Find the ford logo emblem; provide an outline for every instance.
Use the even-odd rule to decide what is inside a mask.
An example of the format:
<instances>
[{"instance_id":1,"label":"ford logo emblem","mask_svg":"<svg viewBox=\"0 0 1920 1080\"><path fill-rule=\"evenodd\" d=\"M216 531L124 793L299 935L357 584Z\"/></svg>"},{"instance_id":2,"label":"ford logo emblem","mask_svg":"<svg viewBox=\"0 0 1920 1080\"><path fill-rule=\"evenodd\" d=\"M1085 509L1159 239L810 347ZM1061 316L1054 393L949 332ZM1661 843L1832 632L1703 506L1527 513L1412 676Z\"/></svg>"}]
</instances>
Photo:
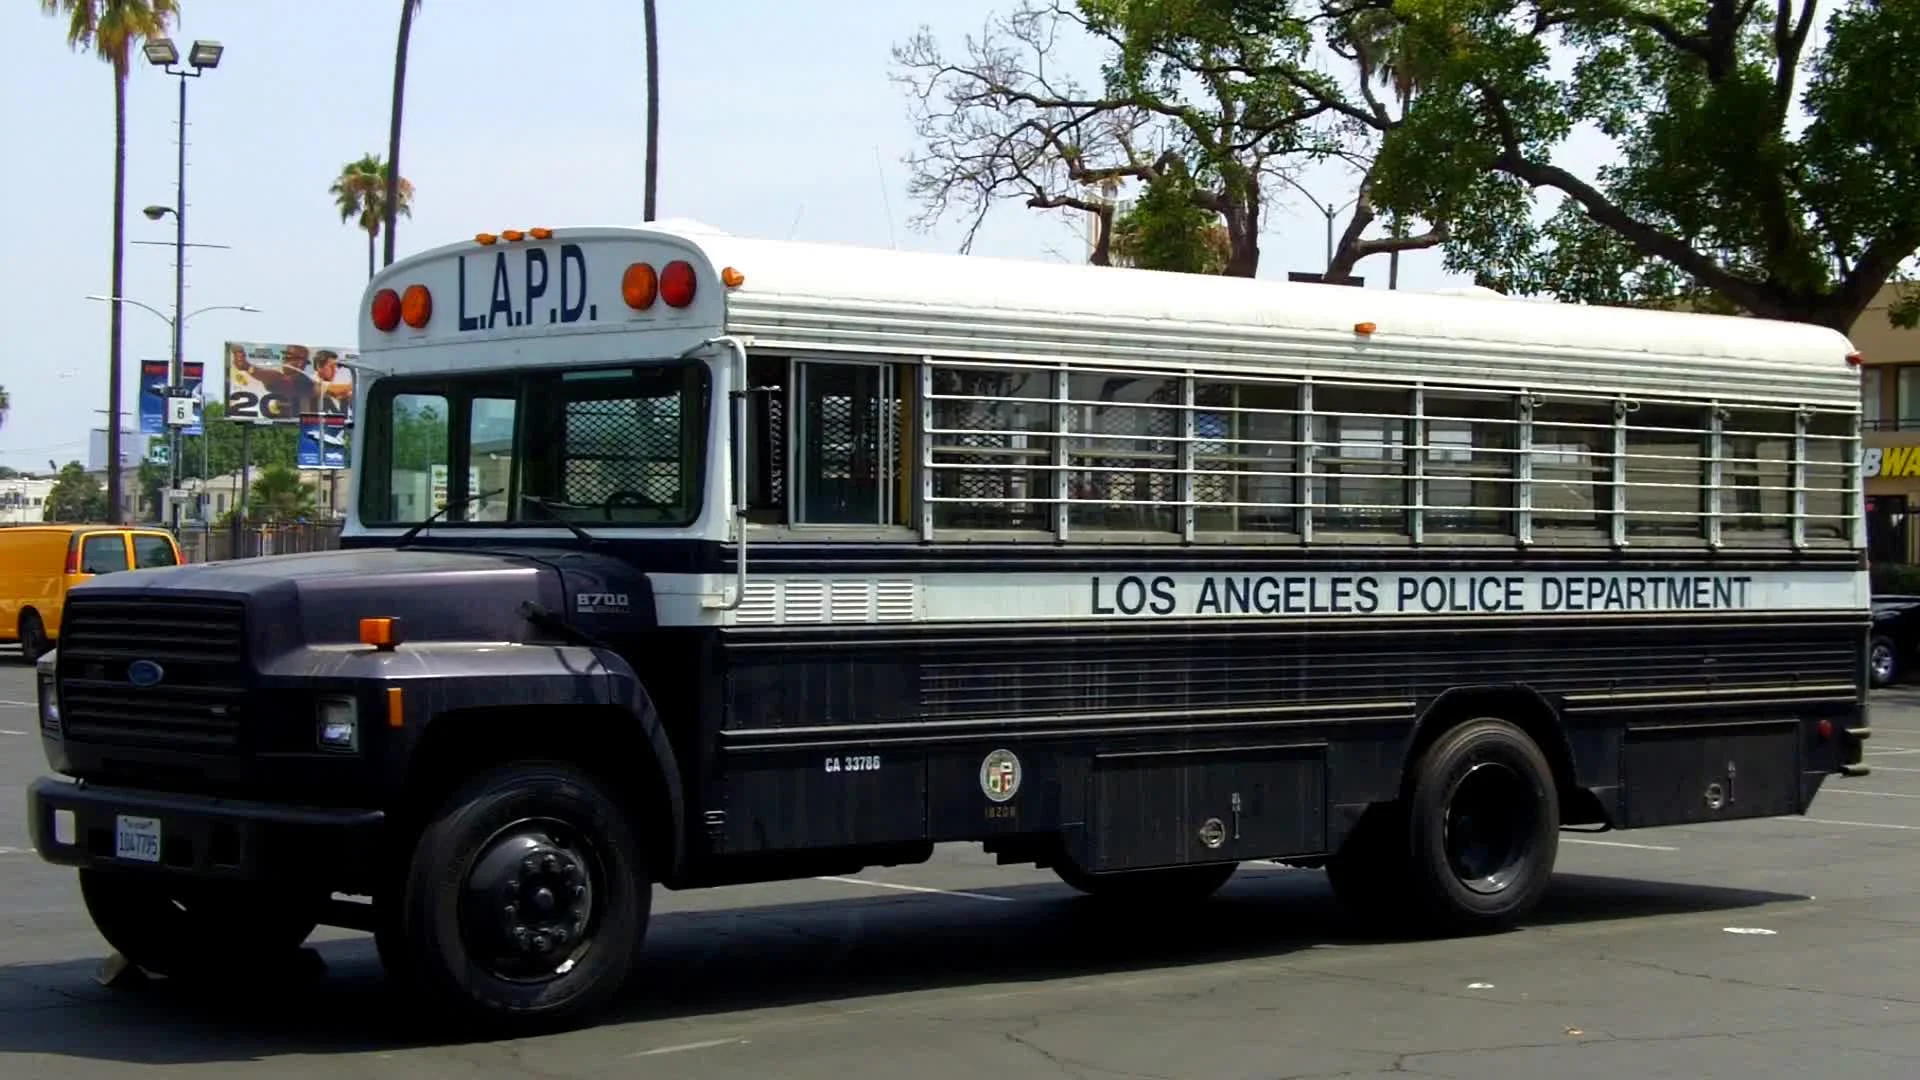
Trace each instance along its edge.
<instances>
[{"instance_id":1,"label":"ford logo emblem","mask_svg":"<svg viewBox=\"0 0 1920 1080\"><path fill-rule=\"evenodd\" d=\"M164 670L158 663L145 659L135 661L129 665L127 672L128 681L138 687L146 688L155 686L161 683L164 677Z\"/></svg>"}]
</instances>

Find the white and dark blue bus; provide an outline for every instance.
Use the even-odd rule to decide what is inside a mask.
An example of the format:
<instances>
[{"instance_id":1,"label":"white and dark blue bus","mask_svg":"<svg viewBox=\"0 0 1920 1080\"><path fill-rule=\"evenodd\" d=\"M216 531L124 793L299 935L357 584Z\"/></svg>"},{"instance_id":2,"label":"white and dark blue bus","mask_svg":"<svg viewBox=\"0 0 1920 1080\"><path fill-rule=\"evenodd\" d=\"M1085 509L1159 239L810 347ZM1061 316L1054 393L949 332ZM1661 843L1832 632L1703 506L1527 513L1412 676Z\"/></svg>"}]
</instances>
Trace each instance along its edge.
<instances>
[{"instance_id":1,"label":"white and dark blue bus","mask_svg":"<svg viewBox=\"0 0 1920 1080\"><path fill-rule=\"evenodd\" d=\"M75 590L61 647L43 668L43 731L57 772L35 790L35 835L46 858L77 866L108 940L146 967L204 966L219 957L170 949L157 931L267 893L278 911L223 931L257 957L300 940L319 921L373 929L388 965L439 1000L497 1015L591 1009L630 976L653 885L690 888L916 863L942 842L976 842L1111 903L1198 902L1249 859L1325 868L1343 901L1396 924L1471 930L1523 918L1547 886L1562 828L1625 829L1804 813L1827 776L1863 772L1868 611L1859 456L1859 359L1834 331L1760 320L770 242L664 225L490 233L395 263L370 284L361 314L352 507L342 551L120 576Z\"/></svg>"}]
</instances>

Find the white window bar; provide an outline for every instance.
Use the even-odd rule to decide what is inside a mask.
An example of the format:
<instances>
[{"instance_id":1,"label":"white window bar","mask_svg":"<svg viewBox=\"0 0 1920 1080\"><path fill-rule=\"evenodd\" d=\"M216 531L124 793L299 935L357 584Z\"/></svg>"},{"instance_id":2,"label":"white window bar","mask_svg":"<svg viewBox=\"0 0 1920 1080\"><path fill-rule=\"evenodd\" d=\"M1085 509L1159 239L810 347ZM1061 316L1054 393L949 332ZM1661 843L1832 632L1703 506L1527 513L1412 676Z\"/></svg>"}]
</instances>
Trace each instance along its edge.
<instances>
[{"instance_id":1,"label":"white window bar","mask_svg":"<svg viewBox=\"0 0 1920 1080\"><path fill-rule=\"evenodd\" d=\"M1066 369L1054 371L1052 388L1055 401L1053 406L1054 430L1050 474L1054 489L1053 528L1056 538L1063 542L1069 538L1071 528L1070 513L1072 476L1069 469L1072 426L1071 419L1071 371Z\"/></svg>"},{"instance_id":2,"label":"white window bar","mask_svg":"<svg viewBox=\"0 0 1920 1080\"><path fill-rule=\"evenodd\" d=\"M1719 549L1723 544L1723 491L1724 469L1723 463L1725 423L1730 413L1716 401L1710 405L1711 415L1708 445L1708 470L1709 474L1706 511L1707 515L1707 543L1710 548Z\"/></svg>"},{"instance_id":3,"label":"white window bar","mask_svg":"<svg viewBox=\"0 0 1920 1080\"><path fill-rule=\"evenodd\" d=\"M1610 542L1616 549L1627 546L1626 512L1628 499L1626 485L1626 417L1638 404L1620 397L1614 401L1614 420L1612 432L1612 463L1609 507L1610 511Z\"/></svg>"},{"instance_id":4,"label":"white window bar","mask_svg":"<svg viewBox=\"0 0 1920 1080\"><path fill-rule=\"evenodd\" d=\"M1519 417L1516 438L1517 457L1515 461L1515 477L1517 485L1515 528L1517 541L1522 546L1533 544L1533 468L1533 411L1541 402L1531 391L1523 390L1519 396L1518 409Z\"/></svg>"},{"instance_id":5,"label":"white window bar","mask_svg":"<svg viewBox=\"0 0 1920 1080\"><path fill-rule=\"evenodd\" d=\"M1425 417L1425 392L1423 386L1417 384L1411 392L1411 422L1403 440L1408 446L1408 452L1403 457L1402 467L1406 475L1402 488L1410 488L1412 505L1408 513L1407 523L1411 542L1417 546L1423 542L1425 530L1425 508L1428 492L1425 480L1425 466L1430 452L1428 427Z\"/></svg>"},{"instance_id":6,"label":"white window bar","mask_svg":"<svg viewBox=\"0 0 1920 1080\"><path fill-rule=\"evenodd\" d=\"M1792 476L1793 491L1790 524L1790 544L1795 551L1802 550L1806 547L1805 513L1806 509L1807 449L1807 430L1811 414L1811 409L1803 407L1795 412Z\"/></svg>"},{"instance_id":7,"label":"white window bar","mask_svg":"<svg viewBox=\"0 0 1920 1080\"><path fill-rule=\"evenodd\" d=\"M1179 475L1177 496L1179 504L1180 535L1183 543L1193 544L1196 533L1195 478L1196 427L1195 420L1196 377L1190 372L1181 378L1180 440L1177 448Z\"/></svg>"},{"instance_id":8,"label":"white window bar","mask_svg":"<svg viewBox=\"0 0 1920 1080\"><path fill-rule=\"evenodd\" d=\"M918 438L921 469L919 488L921 495L918 519L920 540L930 543L934 535L934 440L930 433L934 431L934 361L932 355L925 355L918 370L920 434Z\"/></svg>"},{"instance_id":9,"label":"white window bar","mask_svg":"<svg viewBox=\"0 0 1920 1080\"><path fill-rule=\"evenodd\" d=\"M1295 491L1298 517L1296 524L1300 542L1309 546L1313 541L1314 526L1313 519L1314 502L1312 481L1314 470L1313 465L1317 450L1317 439L1314 432L1313 385L1312 376L1302 379L1299 392L1300 427L1295 431L1302 443Z\"/></svg>"}]
</instances>

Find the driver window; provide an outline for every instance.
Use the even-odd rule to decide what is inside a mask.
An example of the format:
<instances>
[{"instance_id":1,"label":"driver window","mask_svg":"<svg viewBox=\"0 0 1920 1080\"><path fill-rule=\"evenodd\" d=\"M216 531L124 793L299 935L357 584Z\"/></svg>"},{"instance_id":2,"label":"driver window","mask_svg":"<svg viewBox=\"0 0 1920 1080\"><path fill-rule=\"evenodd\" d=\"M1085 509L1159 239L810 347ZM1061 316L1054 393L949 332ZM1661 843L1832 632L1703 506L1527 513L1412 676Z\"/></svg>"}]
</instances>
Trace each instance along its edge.
<instances>
[{"instance_id":1,"label":"driver window","mask_svg":"<svg viewBox=\"0 0 1920 1080\"><path fill-rule=\"evenodd\" d=\"M562 519L579 522L656 526L690 524L698 515L703 480L705 368L691 364L567 371L528 386L523 404L520 520Z\"/></svg>"}]
</instances>

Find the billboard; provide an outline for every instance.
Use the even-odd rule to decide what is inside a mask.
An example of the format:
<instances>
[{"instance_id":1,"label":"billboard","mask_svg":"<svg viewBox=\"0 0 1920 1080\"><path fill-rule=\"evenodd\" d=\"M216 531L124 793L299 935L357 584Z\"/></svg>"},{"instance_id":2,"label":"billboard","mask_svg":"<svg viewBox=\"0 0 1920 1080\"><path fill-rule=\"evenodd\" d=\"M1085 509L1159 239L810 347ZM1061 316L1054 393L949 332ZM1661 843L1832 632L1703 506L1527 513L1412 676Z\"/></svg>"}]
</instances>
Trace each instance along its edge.
<instances>
[{"instance_id":1,"label":"billboard","mask_svg":"<svg viewBox=\"0 0 1920 1080\"><path fill-rule=\"evenodd\" d=\"M351 425L353 375L341 362L356 360L358 355L345 349L302 345L229 342L225 345L227 380L225 403L228 420L265 420L295 424L308 415L341 416L344 424Z\"/></svg>"},{"instance_id":2,"label":"billboard","mask_svg":"<svg viewBox=\"0 0 1920 1080\"><path fill-rule=\"evenodd\" d=\"M300 417L300 429L296 455L298 467L304 469L345 469L348 463L347 418L344 414L307 414Z\"/></svg>"},{"instance_id":3,"label":"billboard","mask_svg":"<svg viewBox=\"0 0 1920 1080\"><path fill-rule=\"evenodd\" d=\"M140 433L148 435L164 435L168 433L166 421L170 366L166 360L142 360L139 368L138 421ZM197 398L204 404L204 363L196 361L182 361L182 384L190 396ZM203 425L197 422L179 429L182 435L203 435Z\"/></svg>"}]
</instances>

